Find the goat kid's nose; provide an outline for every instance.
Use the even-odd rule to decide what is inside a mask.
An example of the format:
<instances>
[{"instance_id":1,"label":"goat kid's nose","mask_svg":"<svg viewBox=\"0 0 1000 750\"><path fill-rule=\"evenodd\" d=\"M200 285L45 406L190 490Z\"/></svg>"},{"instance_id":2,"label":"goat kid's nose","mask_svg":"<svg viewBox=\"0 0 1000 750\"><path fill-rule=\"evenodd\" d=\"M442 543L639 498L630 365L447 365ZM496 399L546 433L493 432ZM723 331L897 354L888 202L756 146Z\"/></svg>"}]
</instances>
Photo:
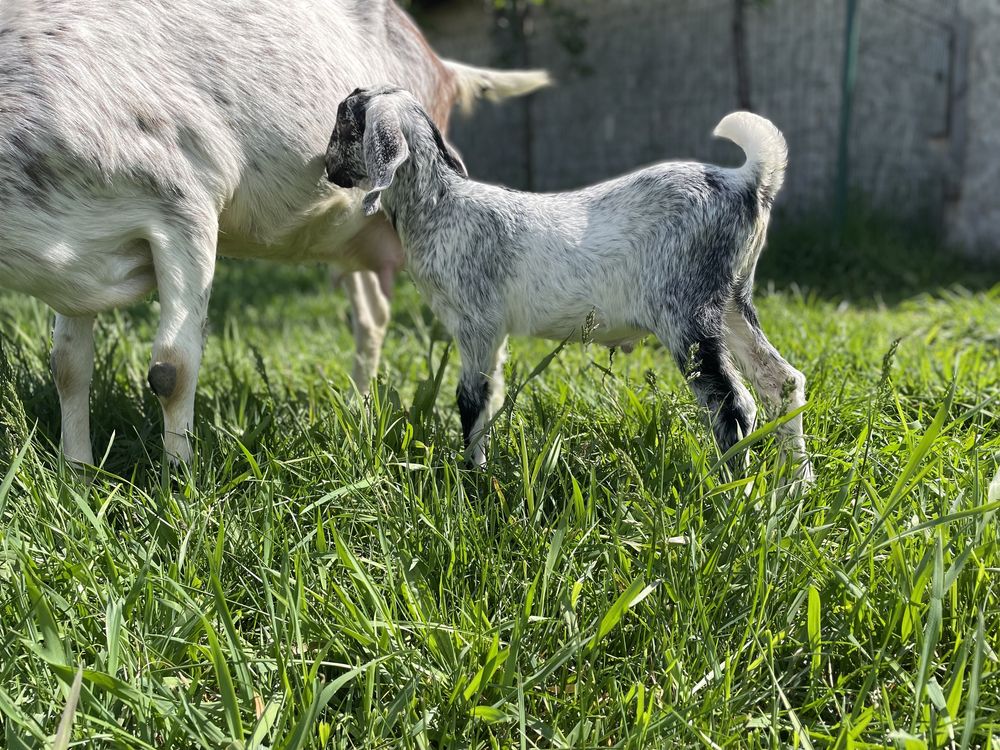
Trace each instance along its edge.
<instances>
[{"instance_id":1,"label":"goat kid's nose","mask_svg":"<svg viewBox=\"0 0 1000 750\"><path fill-rule=\"evenodd\" d=\"M343 171L338 169L329 168L327 174L329 181L341 188L352 188L355 186L352 178Z\"/></svg>"}]
</instances>

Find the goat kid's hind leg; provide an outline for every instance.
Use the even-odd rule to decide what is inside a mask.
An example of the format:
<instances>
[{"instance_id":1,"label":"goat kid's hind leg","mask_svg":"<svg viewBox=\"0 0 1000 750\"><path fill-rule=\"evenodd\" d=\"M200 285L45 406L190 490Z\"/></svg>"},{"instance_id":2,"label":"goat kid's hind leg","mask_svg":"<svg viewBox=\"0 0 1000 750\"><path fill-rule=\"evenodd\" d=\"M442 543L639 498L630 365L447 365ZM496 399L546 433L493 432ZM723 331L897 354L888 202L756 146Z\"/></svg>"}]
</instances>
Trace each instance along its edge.
<instances>
[{"instance_id":1,"label":"goat kid's hind leg","mask_svg":"<svg viewBox=\"0 0 1000 750\"><path fill-rule=\"evenodd\" d=\"M737 443L753 431L756 419L756 405L730 358L730 354L722 338L720 325L717 333L714 326L706 330L705 326L692 326L687 334L673 339L661 336L661 340L667 345L686 378L699 403L708 410L712 427L720 451L723 455ZM729 463L733 469L746 468L747 456L733 457Z\"/></svg>"},{"instance_id":2,"label":"goat kid's hind leg","mask_svg":"<svg viewBox=\"0 0 1000 750\"><path fill-rule=\"evenodd\" d=\"M458 344L462 363L462 369L456 395L461 419L467 463L476 467L485 467L490 422L504 401L503 365L506 354L506 338L493 336L468 336L459 338Z\"/></svg>"},{"instance_id":3,"label":"goat kid's hind leg","mask_svg":"<svg viewBox=\"0 0 1000 750\"><path fill-rule=\"evenodd\" d=\"M781 412L795 411L805 405L805 376L785 360L763 333L755 307L747 294L736 300L734 309L727 314L727 339L741 369L765 403L773 418ZM798 414L777 429L783 451L788 451L798 465L797 478L807 484L812 482L815 477L806 449L802 414Z\"/></svg>"},{"instance_id":4,"label":"goat kid's hind leg","mask_svg":"<svg viewBox=\"0 0 1000 750\"><path fill-rule=\"evenodd\" d=\"M160 401L164 420L164 451L170 461L188 463L192 457L189 436L193 428L194 402L203 346L203 339L216 256L217 226L214 215L201 215L200 222L183 229L167 229L151 241L161 309L159 325L152 351L152 361L148 374L149 385Z\"/></svg>"},{"instance_id":5,"label":"goat kid's hind leg","mask_svg":"<svg viewBox=\"0 0 1000 750\"><path fill-rule=\"evenodd\" d=\"M353 309L353 330L356 347L352 378L360 394L367 395L371 387L371 383L378 371L381 351L391 313L389 299L383 291L378 275L373 272L365 271L348 274L341 280Z\"/></svg>"},{"instance_id":6,"label":"goat kid's hind leg","mask_svg":"<svg viewBox=\"0 0 1000 750\"><path fill-rule=\"evenodd\" d=\"M72 317L56 314L51 355L51 369L59 397L61 416L61 447L64 455L71 464L94 465L90 429L90 391L94 365L94 316Z\"/></svg>"}]
</instances>

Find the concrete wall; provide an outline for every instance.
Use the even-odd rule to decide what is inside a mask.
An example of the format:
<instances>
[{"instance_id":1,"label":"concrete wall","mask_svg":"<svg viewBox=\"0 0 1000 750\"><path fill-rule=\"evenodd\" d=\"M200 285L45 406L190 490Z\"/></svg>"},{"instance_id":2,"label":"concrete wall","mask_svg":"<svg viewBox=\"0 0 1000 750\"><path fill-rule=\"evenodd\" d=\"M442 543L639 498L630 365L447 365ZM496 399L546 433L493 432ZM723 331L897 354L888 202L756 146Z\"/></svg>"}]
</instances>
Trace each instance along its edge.
<instances>
[{"instance_id":1,"label":"concrete wall","mask_svg":"<svg viewBox=\"0 0 1000 750\"><path fill-rule=\"evenodd\" d=\"M958 188L948 211L949 236L952 240L966 247L969 253L996 258L1000 257L1000 2L996 0L961 0L961 10L969 21L968 79L963 102L966 132L959 146L961 165Z\"/></svg>"},{"instance_id":2,"label":"concrete wall","mask_svg":"<svg viewBox=\"0 0 1000 750\"><path fill-rule=\"evenodd\" d=\"M537 191L585 185L660 159L693 158L731 164L741 159L737 149L712 139L710 132L722 115L740 106L735 34L737 0L549 0L553 11L535 11L523 60L552 70L560 84L526 101L486 108L467 120L455 119L451 133L475 176ZM871 204L903 215L945 222L954 238L974 244L994 236L993 245L1000 254L1000 202L992 198L1000 183L1000 0L860 0L858 18L861 29L849 158L851 186ZM837 171L847 0L770 0L747 4L743 15L745 92L752 109L772 119L784 132L790 147L790 166L778 208L789 213L832 210ZM503 34L496 31L488 3L454 3L422 19L433 44L446 55L482 64L503 64ZM967 71L960 29L970 26L974 27ZM582 51L574 55L563 42L568 33L582 41ZM960 90L966 73L970 84L966 99Z\"/></svg>"},{"instance_id":3,"label":"concrete wall","mask_svg":"<svg viewBox=\"0 0 1000 750\"><path fill-rule=\"evenodd\" d=\"M952 86L955 4L938 0L862 0L859 9L860 38L854 115L850 135L852 183L875 205L897 211L910 212L940 224L944 217L945 193L952 169L951 129L953 98Z\"/></svg>"}]
</instances>

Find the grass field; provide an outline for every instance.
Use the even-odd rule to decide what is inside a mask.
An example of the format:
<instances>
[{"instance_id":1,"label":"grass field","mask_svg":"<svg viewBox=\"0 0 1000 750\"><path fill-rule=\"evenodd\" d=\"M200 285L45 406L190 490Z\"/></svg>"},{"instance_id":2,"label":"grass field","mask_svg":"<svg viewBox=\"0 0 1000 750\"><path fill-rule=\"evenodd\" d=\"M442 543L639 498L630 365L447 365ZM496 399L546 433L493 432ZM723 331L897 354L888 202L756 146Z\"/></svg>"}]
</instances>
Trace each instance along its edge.
<instances>
[{"instance_id":1,"label":"grass field","mask_svg":"<svg viewBox=\"0 0 1000 750\"><path fill-rule=\"evenodd\" d=\"M1000 503L986 493L1000 454L997 269L972 269L936 254L934 245L860 227L839 247L816 232L787 228L773 240L759 274L759 307L772 341L809 379L806 424L819 482L801 496L789 495L767 427L753 441L749 476L731 482L715 469L719 457L679 375L654 342L613 358L598 347L569 346L549 361L550 344L515 340L508 375L516 406L497 422L489 470L481 475L460 468L455 356L434 386L448 347L410 285L400 284L381 383L367 407L349 400L350 340L346 301L329 293L320 269L225 263L220 268L198 399L197 460L191 475L174 483L160 471L160 407L144 385L156 306L101 317L93 398L95 446L107 473L86 485L57 460L58 403L47 369L49 314L39 303L6 295L0 305L0 746L113 747L429 748L924 747L1000 748Z\"/></svg>"}]
</instances>

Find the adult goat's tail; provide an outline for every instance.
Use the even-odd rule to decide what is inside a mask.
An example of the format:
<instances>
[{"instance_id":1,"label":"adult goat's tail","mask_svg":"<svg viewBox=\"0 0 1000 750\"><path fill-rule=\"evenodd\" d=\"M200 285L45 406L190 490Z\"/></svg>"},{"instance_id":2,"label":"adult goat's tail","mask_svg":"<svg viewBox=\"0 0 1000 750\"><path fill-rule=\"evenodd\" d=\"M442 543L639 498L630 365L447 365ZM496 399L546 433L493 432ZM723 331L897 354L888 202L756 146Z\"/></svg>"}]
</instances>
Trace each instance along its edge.
<instances>
[{"instance_id":1,"label":"adult goat's tail","mask_svg":"<svg viewBox=\"0 0 1000 750\"><path fill-rule=\"evenodd\" d=\"M454 73L457 93L457 101L463 111L469 111L477 99L486 98L492 101L498 101L512 97L525 95L552 84L552 80L547 72L543 70L515 71L506 71L475 67L449 60L441 61Z\"/></svg>"},{"instance_id":2,"label":"adult goat's tail","mask_svg":"<svg viewBox=\"0 0 1000 750\"><path fill-rule=\"evenodd\" d=\"M742 148L748 158L741 170L751 184L756 185L759 198L765 206L770 207L783 183L788 154L786 141L781 133L769 120L754 114L740 111L732 113L723 118L714 131L714 135L730 140Z\"/></svg>"}]
</instances>

